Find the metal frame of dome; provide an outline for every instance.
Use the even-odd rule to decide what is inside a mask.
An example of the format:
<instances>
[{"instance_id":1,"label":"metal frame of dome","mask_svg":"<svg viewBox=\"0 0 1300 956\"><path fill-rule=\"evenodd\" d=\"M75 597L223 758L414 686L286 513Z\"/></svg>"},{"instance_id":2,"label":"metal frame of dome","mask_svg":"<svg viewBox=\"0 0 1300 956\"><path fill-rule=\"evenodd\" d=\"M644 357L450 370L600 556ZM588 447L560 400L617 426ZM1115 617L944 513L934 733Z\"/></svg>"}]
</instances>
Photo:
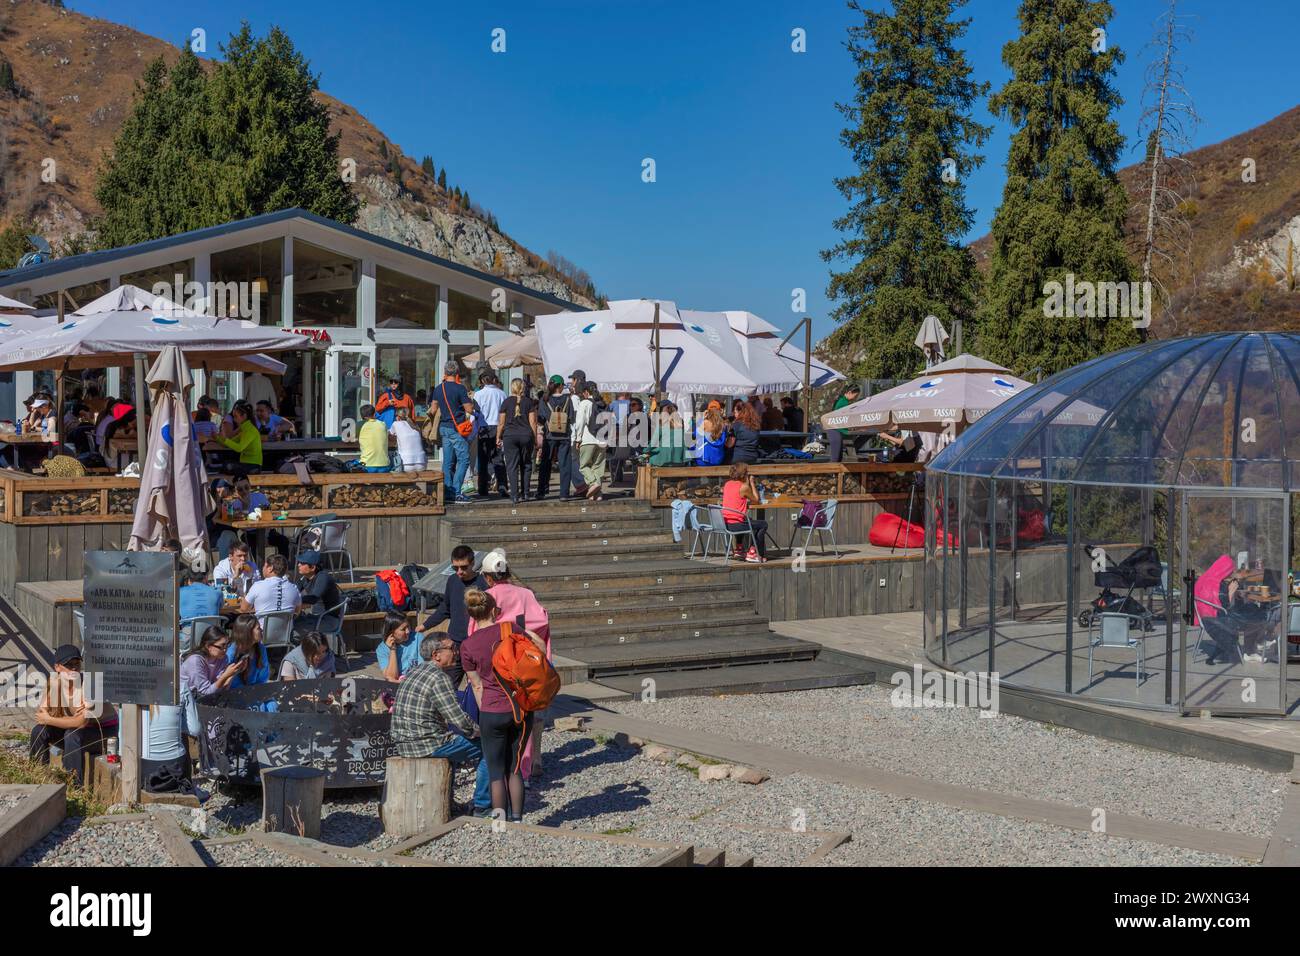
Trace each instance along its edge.
<instances>
[{"instance_id":1,"label":"metal frame of dome","mask_svg":"<svg viewBox=\"0 0 1300 956\"><path fill-rule=\"evenodd\" d=\"M1076 365L1013 397L964 431L928 464L924 652L936 665L1008 672L1002 682L1057 697L1090 699L1139 708L1281 716L1297 706L1288 697L1287 637L1300 606L1289 585L1293 523L1300 529L1300 491L1293 495L1293 462L1300 460L1300 334L1248 331L1153 341ZM1164 678L1147 682L1129 651L1097 645L1090 590L1129 553L1154 546L1163 569L1164 615L1153 616L1151 591L1136 605L1101 610L1130 613L1130 637L1147 649L1142 668ZM1244 631L1222 645L1199 587L1218 587L1231 578L1254 591L1262 625L1248 655ZM1023 526L1035 508L1046 527L1041 543L1022 541ZM1099 646L1109 668L1085 684L1079 674L1094 665ZM1260 688L1258 698L1235 700L1237 679ZM1232 602L1219 622L1236 623ZM1271 639L1276 662L1265 662Z\"/></svg>"}]
</instances>

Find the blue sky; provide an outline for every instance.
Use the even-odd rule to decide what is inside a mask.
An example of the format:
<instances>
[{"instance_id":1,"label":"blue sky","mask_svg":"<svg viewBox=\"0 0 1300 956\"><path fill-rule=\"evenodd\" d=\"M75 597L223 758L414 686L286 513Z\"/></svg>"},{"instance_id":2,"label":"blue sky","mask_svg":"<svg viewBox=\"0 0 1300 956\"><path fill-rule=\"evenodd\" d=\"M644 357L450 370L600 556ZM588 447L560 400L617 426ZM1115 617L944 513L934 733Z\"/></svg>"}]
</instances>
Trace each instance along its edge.
<instances>
[{"instance_id":1,"label":"blue sky","mask_svg":"<svg viewBox=\"0 0 1300 956\"><path fill-rule=\"evenodd\" d=\"M260 34L274 23L286 29L320 75L323 89L359 109L410 156L429 155L480 204L496 212L505 231L539 253L554 249L587 270L610 298L658 296L698 309L749 309L785 328L792 328L791 289L803 287L819 338L833 328L824 294L829 270L818 254L837 239L830 222L845 209L831 179L850 170L834 103L851 98L854 68L842 42L855 15L839 0L719 2L644 0L542 0L448 4L423 0L280 0L270 5L217 0L68 0L69 6L178 43L199 26L208 34L209 54L246 17ZM1289 69L1299 15L1293 0L1180 0L1196 36L1184 54L1189 88L1203 120L1195 145L1212 143L1269 120L1297 103ZM1128 55L1117 82L1126 101L1118 119L1131 144L1124 163L1133 162L1146 46L1165 0L1117 0L1107 39ZM964 45L977 77L998 87L1007 77L1000 49L1016 32L1016 0L971 0L962 14L973 19ZM977 222L970 239L986 232L1001 194L1008 129L981 105L976 114L996 127L984 150L986 162L967 187ZM806 30L807 53L791 52L791 30ZM491 52L493 29L505 29L506 53ZM642 160L655 159L657 182L642 182Z\"/></svg>"}]
</instances>

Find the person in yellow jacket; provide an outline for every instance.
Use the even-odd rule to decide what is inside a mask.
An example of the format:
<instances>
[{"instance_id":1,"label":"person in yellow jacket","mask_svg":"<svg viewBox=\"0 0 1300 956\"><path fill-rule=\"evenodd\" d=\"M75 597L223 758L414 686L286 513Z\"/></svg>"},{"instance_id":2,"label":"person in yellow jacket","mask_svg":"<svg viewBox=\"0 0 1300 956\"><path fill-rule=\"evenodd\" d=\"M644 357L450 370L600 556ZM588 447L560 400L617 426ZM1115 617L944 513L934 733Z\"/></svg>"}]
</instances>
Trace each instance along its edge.
<instances>
[{"instance_id":1,"label":"person in yellow jacket","mask_svg":"<svg viewBox=\"0 0 1300 956\"><path fill-rule=\"evenodd\" d=\"M262 438L254 422L254 412L250 403L242 400L235 403L231 413L235 424L234 434L229 437L215 435L208 444L208 448L223 447L238 454L240 464L250 469L261 470L263 463Z\"/></svg>"}]
</instances>

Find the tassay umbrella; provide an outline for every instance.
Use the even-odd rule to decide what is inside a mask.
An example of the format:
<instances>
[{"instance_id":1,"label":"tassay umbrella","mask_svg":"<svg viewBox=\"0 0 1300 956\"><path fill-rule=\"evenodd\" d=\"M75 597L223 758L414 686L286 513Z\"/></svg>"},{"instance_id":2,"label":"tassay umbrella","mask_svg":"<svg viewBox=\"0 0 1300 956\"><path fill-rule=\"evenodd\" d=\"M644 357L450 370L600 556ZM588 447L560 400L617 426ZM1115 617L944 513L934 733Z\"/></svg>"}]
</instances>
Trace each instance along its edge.
<instances>
[{"instance_id":1,"label":"tassay umbrella","mask_svg":"<svg viewBox=\"0 0 1300 956\"><path fill-rule=\"evenodd\" d=\"M0 295L0 313L17 312L26 312L33 311L34 307L8 297Z\"/></svg>"},{"instance_id":2,"label":"tassay umbrella","mask_svg":"<svg viewBox=\"0 0 1300 956\"><path fill-rule=\"evenodd\" d=\"M122 286L65 317L65 321L11 340L0 354L0 370L76 369L130 366L138 353L156 357L167 345L179 345L193 362L224 370L267 371L267 360L261 353L312 347L311 338L275 327L256 326L233 319L220 319L192 311L132 286Z\"/></svg>"},{"instance_id":3,"label":"tassay umbrella","mask_svg":"<svg viewBox=\"0 0 1300 956\"><path fill-rule=\"evenodd\" d=\"M959 431L967 424L974 422L1007 399L1032 387L1030 383L1015 377L998 365L968 354L964 354L932 367L924 376L823 415L821 420L824 427L866 430L883 430L895 425L914 431Z\"/></svg>"},{"instance_id":4,"label":"tassay umbrella","mask_svg":"<svg viewBox=\"0 0 1300 956\"><path fill-rule=\"evenodd\" d=\"M57 323L56 315L8 314L0 313L0 347L5 347L8 343L33 332L45 331L51 328Z\"/></svg>"},{"instance_id":5,"label":"tassay umbrella","mask_svg":"<svg viewBox=\"0 0 1300 956\"><path fill-rule=\"evenodd\" d=\"M570 312L538 317L536 328L546 374L568 376L579 368L606 391L644 393L658 390L694 394L740 395L752 393L758 386L748 374L739 344L721 313L700 313L686 321L671 301L645 299L610 301L608 309L586 312ZM658 338L658 383L656 383L655 308L659 307Z\"/></svg>"},{"instance_id":6,"label":"tassay umbrella","mask_svg":"<svg viewBox=\"0 0 1300 956\"><path fill-rule=\"evenodd\" d=\"M195 436L188 409L188 392L192 387L191 373L182 350L173 344L162 349L145 379L153 392L148 461L142 462L140 488L128 548L132 550L157 550L171 537L179 539L186 564L207 553L206 515L213 510L200 445Z\"/></svg>"},{"instance_id":7,"label":"tassay umbrella","mask_svg":"<svg viewBox=\"0 0 1300 956\"><path fill-rule=\"evenodd\" d=\"M485 359L490 367L497 370L532 365L544 365L539 345L536 328L519 335L512 334L498 342L485 348L482 357L477 351L462 357L461 361L468 367L474 368L481 358Z\"/></svg>"},{"instance_id":8,"label":"tassay umbrella","mask_svg":"<svg viewBox=\"0 0 1300 956\"><path fill-rule=\"evenodd\" d=\"M740 346L748 374L755 381L759 392L787 392L803 388L805 365L805 356L802 350L789 343L782 344L783 334L779 328L751 312L743 311L723 311L723 315ZM819 387L844 378L839 372L814 358L809 367L809 387ZM702 313L684 309L681 313L684 318L695 317Z\"/></svg>"}]
</instances>

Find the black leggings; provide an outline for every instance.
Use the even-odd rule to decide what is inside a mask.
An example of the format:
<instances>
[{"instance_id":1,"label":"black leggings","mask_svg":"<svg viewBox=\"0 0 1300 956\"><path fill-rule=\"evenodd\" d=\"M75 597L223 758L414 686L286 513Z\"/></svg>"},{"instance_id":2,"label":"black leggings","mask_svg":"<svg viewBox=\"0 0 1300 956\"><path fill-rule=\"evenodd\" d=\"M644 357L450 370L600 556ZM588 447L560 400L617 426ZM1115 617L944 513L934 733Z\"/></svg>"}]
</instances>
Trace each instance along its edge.
<instances>
[{"instance_id":1,"label":"black leggings","mask_svg":"<svg viewBox=\"0 0 1300 956\"><path fill-rule=\"evenodd\" d=\"M481 745L488 767L490 781L504 780L511 774L519 773L520 763L533 723L533 714L528 712L522 725L516 723L512 714L480 711L480 722Z\"/></svg>"},{"instance_id":2,"label":"black leggings","mask_svg":"<svg viewBox=\"0 0 1300 956\"><path fill-rule=\"evenodd\" d=\"M531 467L534 450L534 441L531 435L524 436L507 433L503 435L503 449L511 499L516 501L527 496L530 487Z\"/></svg>"},{"instance_id":3,"label":"black leggings","mask_svg":"<svg viewBox=\"0 0 1300 956\"><path fill-rule=\"evenodd\" d=\"M105 734L98 722L93 721L78 729L71 730L40 724L34 726L29 737L29 753L32 759L42 763L48 763L50 758L49 749L53 744L63 747L61 762L64 769L73 774L77 785L84 786L84 753L102 754ZM115 727L109 733L116 733Z\"/></svg>"},{"instance_id":4,"label":"black leggings","mask_svg":"<svg viewBox=\"0 0 1300 956\"><path fill-rule=\"evenodd\" d=\"M753 544L759 557L766 558L766 540L765 536L768 526L767 520L750 518L749 525L753 530ZM727 522L728 530L735 532L745 527L743 523L734 523Z\"/></svg>"}]
</instances>

